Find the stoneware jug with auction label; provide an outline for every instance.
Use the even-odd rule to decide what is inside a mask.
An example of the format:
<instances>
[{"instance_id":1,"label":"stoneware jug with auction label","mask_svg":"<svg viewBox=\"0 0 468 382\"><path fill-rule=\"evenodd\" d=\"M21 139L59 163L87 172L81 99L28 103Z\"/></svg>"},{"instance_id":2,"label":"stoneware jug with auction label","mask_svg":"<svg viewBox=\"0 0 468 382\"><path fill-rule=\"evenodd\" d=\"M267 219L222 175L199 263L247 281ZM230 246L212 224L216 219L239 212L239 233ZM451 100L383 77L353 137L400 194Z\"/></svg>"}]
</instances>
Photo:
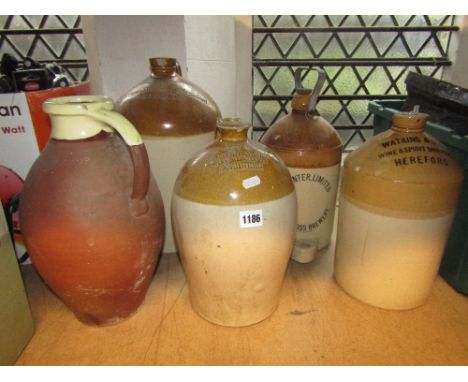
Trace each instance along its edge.
<instances>
[{"instance_id":1,"label":"stoneware jug with auction label","mask_svg":"<svg viewBox=\"0 0 468 382\"><path fill-rule=\"evenodd\" d=\"M211 322L226 326L244 326L256 323L268 317L276 308L284 276L294 241L297 211L295 190L286 166L274 153L264 146L247 141L248 125L235 118L225 118L218 122L219 139L185 164L180 173L175 184L172 205L174 228L179 252L188 283L191 303L195 311Z\"/></svg>"},{"instance_id":2,"label":"stoneware jug with auction label","mask_svg":"<svg viewBox=\"0 0 468 382\"><path fill-rule=\"evenodd\" d=\"M116 109L130 121L141 134L147 148L152 172L157 180L163 199L166 215L166 231L163 252L167 253L176 251L172 228L170 213L170 206L173 187L178 173L187 160L214 140L216 127L216 120L220 115L218 107L210 96L199 87L186 79L182 78L180 66L175 58L159 58L150 58L151 75L132 89L117 102Z\"/></svg>"},{"instance_id":3,"label":"stoneware jug with auction label","mask_svg":"<svg viewBox=\"0 0 468 382\"><path fill-rule=\"evenodd\" d=\"M151 281L162 244L164 225L164 213L161 197L155 181L151 176L145 147L139 134L125 118L112 110L113 104L109 98L97 96L52 98L44 103L44 111L50 115L52 126L51 137L46 147L30 170L20 196L20 220L26 246L35 267L46 283L59 298L69 307L82 322L93 325L101 325L117 323L132 314L142 302Z\"/></svg>"},{"instance_id":4,"label":"stoneware jug with auction label","mask_svg":"<svg viewBox=\"0 0 468 382\"><path fill-rule=\"evenodd\" d=\"M322 250L329 245L333 228L336 200L341 162L342 144L340 137L332 125L319 115L316 109L317 99L326 77L324 71L315 69L318 73L318 79L314 90L303 88L301 82L301 75L303 68L298 68L295 73L296 91L292 100L292 112L272 125L260 141L278 154L286 162L295 186L298 202L298 218L295 244L292 258L299 262L305 263L313 261Z\"/></svg>"},{"instance_id":5,"label":"stoneware jug with auction label","mask_svg":"<svg viewBox=\"0 0 468 382\"><path fill-rule=\"evenodd\" d=\"M348 156L345 161L340 196L335 265L335 278L339 285L352 296L371 305L389 309L411 309L423 304L429 295L438 270L456 207L463 178L463 170L449 154L446 147L424 131L424 126L428 116L422 113L404 112L394 114L391 130L381 133L369 140Z\"/></svg>"}]
</instances>

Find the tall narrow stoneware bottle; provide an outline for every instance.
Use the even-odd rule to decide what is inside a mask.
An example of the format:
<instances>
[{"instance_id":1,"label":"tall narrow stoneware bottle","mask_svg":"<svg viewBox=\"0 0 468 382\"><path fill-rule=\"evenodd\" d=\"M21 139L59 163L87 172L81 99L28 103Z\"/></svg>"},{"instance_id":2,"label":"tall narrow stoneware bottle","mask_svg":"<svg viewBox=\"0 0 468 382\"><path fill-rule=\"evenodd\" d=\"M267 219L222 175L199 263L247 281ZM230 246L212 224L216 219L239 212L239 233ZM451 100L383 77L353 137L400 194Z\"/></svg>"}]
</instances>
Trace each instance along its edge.
<instances>
[{"instance_id":1,"label":"tall narrow stoneware bottle","mask_svg":"<svg viewBox=\"0 0 468 382\"><path fill-rule=\"evenodd\" d=\"M112 111L113 103L108 97L85 96L56 98L45 102L44 109L50 116L52 124L51 138L43 151L30 170L20 196L20 220L26 246L35 267L46 283L83 323L95 325L115 324L131 315L141 304L151 281L163 239L164 215L160 193L154 180L151 176L145 147L137 131L124 117Z\"/></svg>"},{"instance_id":2,"label":"tall narrow stoneware bottle","mask_svg":"<svg viewBox=\"0 0 468 382\"><path fill-rule=\"evenodd\" d=\"M173 220L178 249L189 286L191 303L195 311L210 322L227 326L244 326L256 323L268 317L276 308L282 283L294 241L296 218L296 197L293 184L284 163L265 147L247 141L248 125L235 118L226 118L219 121L219 140L185 164L176 181L172 203Z\"/></svg>"},{"instance_id":3,"label":"tall narrow stoneware bottle","mask_svg":"<svg viewBox=\"0 0 468 382\"><path fill-rule=\"evenodd\" d=\"M292 112L278 121L270 127L260 141L266 145L278 154L286 163L293 179L298 199L298 219L295 245L292 258L298 262L305 263L313 261L321 250L329 245L330 239L332 233L342 153L342 141L333 126L320 116L316 110L317 99L325 79L325 73L321 70L316 70L319 75L314 91L301 87L301 73L303 69L299 68L295 71L296 91L292 100Z\"/></svg>"},{"instance_id":4,"label":"tall narrow stoneware bottle","mask_svg":"<svg viewBox=\"0 0 468 382\"><path fill-rule=\"evenodd\" d=\"M339 285L352 296L368 304L387 309L411 309L423 304L428 297L437 273L458 199L463 177L462 170L455 160L451 158L446 148L423 130L427 115L418 113L399 113L394 115L392 129L375 136L349 155L345 160L341 191L335 264L335 278Z\"/></svg>"},{"instance_id":5,"label":"tall narrow stoneware bottle","mask_svg":"<svg viewBox=\"0 0 468 382\"><path fill-rule=\"evenodd\" d=\"M150 58L151 75L132 89L117 103L116 110L123 114L136 128L140 132L147 148L152 172L158 182L165 208L166 216L166 231L163 252L167 253L176 251L172 228L170 213L170 206L173 187L178 173L187 160L214 140L216 127L216 121L220 114L217 106L211 97L199 87L182 77L180 67L175 58Z\"/></svg>"}]
</instances>

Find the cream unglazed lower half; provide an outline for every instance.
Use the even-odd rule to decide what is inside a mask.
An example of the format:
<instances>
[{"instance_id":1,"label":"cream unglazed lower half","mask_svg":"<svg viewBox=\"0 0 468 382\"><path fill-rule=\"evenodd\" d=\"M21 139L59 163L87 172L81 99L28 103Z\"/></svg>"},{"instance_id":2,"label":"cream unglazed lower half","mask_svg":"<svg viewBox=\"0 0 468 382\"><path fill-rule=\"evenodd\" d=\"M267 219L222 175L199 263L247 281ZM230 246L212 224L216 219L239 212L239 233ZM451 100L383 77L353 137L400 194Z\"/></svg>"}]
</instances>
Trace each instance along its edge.
<instances>
[{"instance_id":1,"label":"cream unglazed lower half","mask_svg":"<svg viewBox=\"0 0 468 382\"><path fill-rule=\"evenodd\" d=\"M297 229L295 246L292 258L299 262L306 263L314 260L318 251L329 245L331 234L332 233L340 168L340 163L335 165L321 168L302 168L288 167L295 186L298 202Z\"/></svg>"},{"instance_id":2,"label":"cream unglazed lower half","mask_svg":"<svg viewBox=\"0 0 468 382\"><path fill-rule=\"evenodd\" d=\"M174 223L177 228L175 232L179 251L189 285L192 306L202 317L217 324L228 326L244 326L256 323L268 317L276 308L282 283L293 245L296 226L296 196L294 192L279 199L263 203L238 206L209 205L190 201L174 194L172 203ZM248 211L261 211L261 225L256 221L250 226L241 219Z\"/></svg>"},{"instance_id":3,"label":"cream unglazed lower half","mask_svg":"<svg viewBox=\"0 0 468 382\"><path fill-rule=\"evenodd\" d=\"M172 193L175 181L183 165L189 159L196 153L204 148L214 140L214 132L195 135L170 138L162 138L150 136L143 136L144 141L148 154L152 173L156 180L162 196L164 207L166 220L165 233L165 239L163 249L163 253L176 252L176 248L171 221L171 216L170 209Z\"/></svg>"},{"instance_id":4,"label":"cream unglazed lower half","mask_svg":"<svg viewBox=\"0 0 468 382\"><path fill-rule=\"evenodd\" d=\"M335 264L335 279L352 296L371 305L389 309L411 309L423 304L430 293L433 282L437 274L453 215L449 214L427 217L407 217L387 216L380 211L365 208L354 203L345 196L341 196L340 202Z\"/></svg>"}]
</instances>

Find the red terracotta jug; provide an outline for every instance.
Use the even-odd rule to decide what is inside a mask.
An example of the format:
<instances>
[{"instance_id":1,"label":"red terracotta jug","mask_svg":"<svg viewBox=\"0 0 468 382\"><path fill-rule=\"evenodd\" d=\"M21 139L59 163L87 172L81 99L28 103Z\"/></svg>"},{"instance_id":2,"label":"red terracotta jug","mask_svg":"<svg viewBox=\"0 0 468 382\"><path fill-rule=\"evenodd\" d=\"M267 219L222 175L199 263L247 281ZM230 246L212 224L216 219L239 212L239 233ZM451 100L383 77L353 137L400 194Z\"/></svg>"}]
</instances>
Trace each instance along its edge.
<instances>
[{"instance_id":1,"label":"red terracotta jug","mask_svg":"<svg viewBox=\"0 0 468 382\"><path fill-rule=\"evenodd\" d=\"M44 111L51 116L52 128L51 137L46 147L32 167L26 179L20 198L20 220L26 246L36 269L56 295L74 312L78 319L87 324L103 325L119 322L134 313L143 300L152 278L161 247L164 230L164 214L161 197L155 180L151 177L146 149L137 131L123 116L112 111L113 103L108 97L82 96L57 98L44 102Z\"/></svg>"}]
</instances>

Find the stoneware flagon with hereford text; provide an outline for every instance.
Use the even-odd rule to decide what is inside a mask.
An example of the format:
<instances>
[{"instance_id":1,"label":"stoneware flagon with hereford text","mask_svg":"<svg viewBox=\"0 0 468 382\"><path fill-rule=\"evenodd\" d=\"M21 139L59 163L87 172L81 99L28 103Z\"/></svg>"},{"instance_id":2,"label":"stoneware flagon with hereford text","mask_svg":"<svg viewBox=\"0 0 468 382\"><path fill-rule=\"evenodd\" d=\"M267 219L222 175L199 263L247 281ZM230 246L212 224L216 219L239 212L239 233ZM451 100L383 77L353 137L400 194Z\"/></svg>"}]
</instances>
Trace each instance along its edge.
<instances>
[{"instance_id":1,"label":"stoneware flagon with hereford text","mask_svg":"<svg viewBox=\"0 0 468 382\"><path fill-rule=\"evenodd\" d=\"M335 279L342 288L352 296L371 305L389 309L409 309L417 307L424 303L430 294L439 266L455 211L463 179L463 172L460 166L450 155L446 147L423 130L428 116L420 113L402 112L394 114L391 130L381 133L369 140L348 156L344 164L339 211L335 264Z\"/></svg>"}]
</instances>

